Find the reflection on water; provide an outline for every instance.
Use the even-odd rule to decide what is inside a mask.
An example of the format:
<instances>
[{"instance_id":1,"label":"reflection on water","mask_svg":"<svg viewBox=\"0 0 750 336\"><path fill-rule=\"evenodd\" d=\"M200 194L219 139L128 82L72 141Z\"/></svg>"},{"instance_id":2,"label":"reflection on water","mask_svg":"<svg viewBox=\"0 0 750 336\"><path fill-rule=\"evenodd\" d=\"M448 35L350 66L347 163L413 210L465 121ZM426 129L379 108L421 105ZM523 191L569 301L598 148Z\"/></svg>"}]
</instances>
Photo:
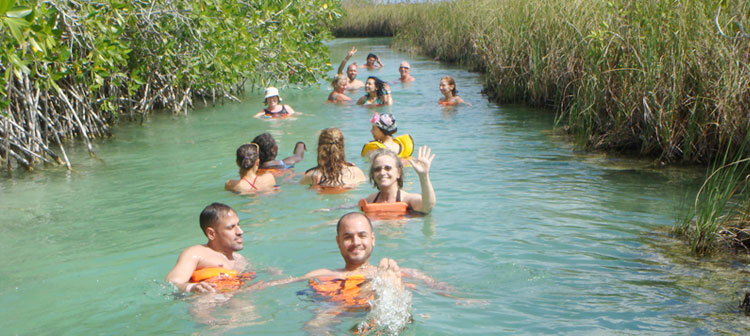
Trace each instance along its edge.
<instances>
[{"instance_id":1,"label":"reflection on water","mask_svg":"<svg viewBox=\"0 0 750 336\"><path fill-rule=\"evenodd\" d=\"M482 94L480 75L420 57L394 52L383 39L332 41L333 65L355 44L361 52L353 58L361 63L368 52L377 53L387 66L380 70L360 70L359 79L372 75L392 81L398 78L397 66L402 59L410 62L415 80L411 85L392 84L394 106L370 108L325 104L330 88L283 89L284 102L303 114L285 120L259 120L251 117L262 107L262 92L248 92L243 102L198 108L188 116L154 115L142 125L121 125L112 138L94 143L99 159L90 159L84 147L69 148L74 170L54 167L0 182L0 328L10 334L108 334L114 331L141 334L301 334L320 303L300 300L295 294L307 285L296 283L236 295L230 302L213 307L196 299L174 299L162 280L184 247L206 242L197 224L202 207L217 200L236 208L245 232L243 253L263 281L304 274L310 270L344 266L335 242L335 221L374 189L368 183L342 194L322 194L295 183L299 175L280 179L281 192L242 197L223 191L224 181L237 176L233 150L266 130L276 138L282 157L300 140L309 145L305 157L294 170L298 174L316 165L315 149L319 130L334 126L345 132L347 159L364 169L368 164L358 155L362 145L371 139L369 120L374 112L394 113L399 123L399 134L411 134L416 146L429 145L436 155L430 172L438 203L430 216L375 222L377 242L372 259L393 258L403 267L416 268L456 289L458 297L485 300L483 304L456 305L456 300L423 288L409 289L413 322L408 324L403 334L622 334L747 333L749 318L736 312L740 293L749 288L746 266L722 261L697 261L685 255L684 247L656 230L672 225L686 196L696 191L704 170L688 168L652 169L650 162L579 153L553 133L554 116L546 111L488 103ZM438 79L449 74L456 79L462 97L473 106L439 107ZM405 190L419 192L419 178L407 168ZM334 332L344 334L362 318L344 319ZM270 267L281 269L282 276L263 271Z\"/></svg>"}]
</instances>

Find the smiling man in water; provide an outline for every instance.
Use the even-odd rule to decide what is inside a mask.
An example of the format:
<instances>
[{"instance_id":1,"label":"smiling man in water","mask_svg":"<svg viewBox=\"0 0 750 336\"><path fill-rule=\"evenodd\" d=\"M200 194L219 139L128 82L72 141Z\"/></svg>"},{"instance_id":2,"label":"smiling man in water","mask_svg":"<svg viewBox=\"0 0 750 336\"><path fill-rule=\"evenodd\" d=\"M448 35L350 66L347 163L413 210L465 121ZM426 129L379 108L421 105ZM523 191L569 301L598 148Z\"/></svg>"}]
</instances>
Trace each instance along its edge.
<instances>
[{"instance_id":1,"label":"smiling man in water","mask_svg":"<svg viewBox=\"0 0 750 336\"><path fill-rule=\"evenodd\" d=\"M176 264L166 277L166 281L175 285L180 291L189 292L213 293L217 291L217 284L209 281L201 281L195 272L201 270L216 270L214 275L225 276L229 274L236 274L247 266L247 262L245 258L236 252L243 249L242 230L239 225L239 219L235 211L230 207L221 203L212 203L203 210L200 215L200 226L209 241L204 245L195 245L187 248L179 256ZM190 282L192 278L198 282Z\"/></svg>"},{"instance_id":2,"label":"smiling man in water","mask_svg":"<svg viewBox=\"0 0 750 336\"><path fill-rule=\"evenodd\" d=\"M360 80L356 79L358 72L358 68L356 61L347 67L346 66L348 61L357 51L356 47L352 47L352 49L350 50L342 61L338 69L337 73L342 75L346 67L346 74L348 78L347 89L350 90L357 90L361 88L366 84Z\"/></svg>"}]
</instances>

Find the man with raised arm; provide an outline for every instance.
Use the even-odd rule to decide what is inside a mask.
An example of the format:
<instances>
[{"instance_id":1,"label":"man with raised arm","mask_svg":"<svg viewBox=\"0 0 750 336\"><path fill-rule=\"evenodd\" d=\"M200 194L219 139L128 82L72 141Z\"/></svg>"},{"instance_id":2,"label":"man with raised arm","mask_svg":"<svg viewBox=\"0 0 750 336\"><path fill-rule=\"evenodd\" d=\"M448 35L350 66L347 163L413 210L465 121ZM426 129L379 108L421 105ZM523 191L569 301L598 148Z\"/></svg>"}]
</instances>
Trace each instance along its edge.
<instances>
[{"instance_id":1,"label":"man with raised arm","mask_svg":"<svg viewBox=\"0 0 750 336\"><path fill-rule=\"evenodd\" d=\"M242 230L239 225L239 219L235 211L230 207L221 203L211 203L200 214L200 226L209 241L203 245L196 245L186 248L179 256L176 264L166 277L166 281L172 283L181 291L187 292L214 293L222 286L228 285L235 289L239 288L245 280L239 273L247 267L247 262L245 258L236 252L243 249Z\"/></svg>"},{"instance_id":2,"label":"man with raised arm","mask_svg":"<svg viewBox=\"0 0 750 336\"><path fill-rule=\"evenodd\" d=\"M337 74L343 74L346 67L346 74L348 79L347 88L349 90L356 90L364 87L364 82L356 79L358 72L358 67L356 61L347 67L346 66L348 61L357 51L356 47L352 47L352 49L350 50L342 61L338 69Z\"/></svg>"}]
</instances>

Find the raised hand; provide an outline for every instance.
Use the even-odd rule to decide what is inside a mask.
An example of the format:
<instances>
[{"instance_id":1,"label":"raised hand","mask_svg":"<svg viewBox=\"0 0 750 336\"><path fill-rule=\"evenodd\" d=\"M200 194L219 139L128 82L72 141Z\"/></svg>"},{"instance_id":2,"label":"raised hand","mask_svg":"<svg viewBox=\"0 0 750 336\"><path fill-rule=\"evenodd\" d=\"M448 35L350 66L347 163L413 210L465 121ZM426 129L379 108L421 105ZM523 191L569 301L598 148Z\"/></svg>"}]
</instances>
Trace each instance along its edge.
<instances>
[{"instance_id":1,"label":"raised hand","mask_svg":"<svg viewBox=\"0 0 750 336\"><path fill-rule=\"evenodd\" d=\"M356 47L354 46L347 54L347 58L351 58L357 51Z\"/></svg>"},{"instance_id":2,"label":"raised hand","mask_svg":"<svg viewBox=\"0 0 750 336\"><path fill-rule=\"evenodd\" d=\"M409 162L412 166L419 175L428 175L431 163L435 156L435 154L431 154L431 150L428 146L423 146L418 149L418 154L416 162L413 158L409 158Z\"/></svg>"}]
</instances>

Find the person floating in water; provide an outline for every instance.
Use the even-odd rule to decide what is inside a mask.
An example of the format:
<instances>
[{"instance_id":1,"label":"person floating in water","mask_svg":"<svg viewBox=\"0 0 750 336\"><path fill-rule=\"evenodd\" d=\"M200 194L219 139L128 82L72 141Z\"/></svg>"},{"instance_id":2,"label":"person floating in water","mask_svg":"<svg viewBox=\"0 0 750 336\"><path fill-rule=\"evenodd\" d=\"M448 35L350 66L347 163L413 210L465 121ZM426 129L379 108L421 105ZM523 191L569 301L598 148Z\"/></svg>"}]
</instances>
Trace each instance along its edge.
<instances>
[{"instance_id":1,"label":"person floating in water","mask_svg":"<svg viewBox=\"0 0 750 336\"><path fill-rule=\"evenodd\" d=\"M294 167L294 165L303 159L306 146L304 142L298 141L295 145L293 155L280 160L276 160L278 149L277 143L270 133L262 133L254 138L251 142L258 145L260 152L259 158L260 160L260 170L272 170L271 173L275 170L286 170Z\"/></svg>"},{"instance_id":2,"label":"person floating in water","mask_svg":"<svg viewBox=\"0 0 750 336\"><path fill-rule=\"evenodd\" d=\"M369 53L366 59L366 63L360 66L360 67L369 69L371 69L369 70L382 68L384 66L382 62L380 60L378 56L373 53Z\"/></svg>"},{"instance_id":3,"label":"person floating in water","mask_svg":"<svg viewBox=\"0 0 750 336\"><path fill-rule=\"evenodd\" d=\"M369 76L365 84L365 90L366 94L357 101L357 105L392 105L393 101L389 85L375 76Z\"/></svg>"},{"instance_id":4,"label":"person floating in water","mask_svg":"<svg viewBox=\"0 0 750 336\"><path fill-rule=\"evenodd\" d=\"M352 101L352 98L346 96L346 92L348 81L346 77L342 74L337 74L332 81L333 91L329 95L327 101L333 103L347 103Z\"/></svg>"},{"instance_id":5,"label":"person floating in water","mask_svg":"<svg viewBox=\"0 0 750 336\"><path fill-rule=\"evenodd\" d=\"M440 91L444 96L439 99L438 104L447 106L452 105L456 105L462 103L469 105L471 105L463 100L458 94L458 90L456 89L456 85L454 79L450 76L444 76L440 81L439 87Z\"/></svg>"},{"instance_id":6,"label":"person floating in water","mask_svg":"<svg viewBox=\"0 0 750 336\"><path fill-rule=\"evenodd\" d=\"M259 172L260 161L259 156L259 146L255 143L241 145L236 151L236 163L239 168L240 180L228 180L225 184L225 190L241 194L247 194L259 191L273 189L276 185L275 177L271 174L266 172Z\"/></svg>"},{"instance_id":7,"label":"person floating in water","mask_svg":"<svg viewBox=\"0 0 750 336\"><path fill-rule=\"evenodd\" d=\"M319 136L317 154L317 159L318 165L306 171L300 182L302 184L308 184L313 186L326 187L350 187L366 180L366 177L363 171L352 163L346 161L345 152L345 146L343 133L337 128L327 128L322 131Z\"/></svg>"},{"instance_id":8,"label":"person floating in water","mask_svg":"<svg viewBox=\"0 0 750 336\"><path fill-rule=\"evenodd\" d=\"M404 61L400 63L399 72L400 76L399 81L402 83L408 83L414 81L415 79L410 73L410 65L408 62Z\"/></svg>"},{"instance_id":9,"label":"person floating in water","mask_svg":"<svg viewBox=\"0 0 750 336\"><path fill-rule=\"evenodd\" d=\"M348 61L357 51L356 47L352 47L352 48L345 57L342 61L338 69L337 74L343 74L346 67L346 70L346 75L348 79L347 86L347 90L357 90L361 88L366 84L360 80L356 79L358 72L358 67L356 62L354 62L350 65L347 68L346 65Z\"/></svg>"},{"instance_id":10,"label":"person floating in water","mask_svg":"<svg viewBox=\"0 0 750 336\"><path fill-rule=\"evenodd\" d=\"M393 136L398 130L395 118L392 114L388 113L384 114L380 114L376 113L371 120L372 124L371 130L374 140L369 142L364 145L360 155L367 158L371 152L380 148L385 148L395 153L401 158L409 158L413 151L414 145L413 140L410 135L406 134L395 138Z\"/></svg>"},{"instance_id":11,"label":"person floating in water","mask_svg":"<svg viewBox=\"0 0 750 336\"><path fill-rule=\"evenodd\" d=\"M279 95L278 89L274 87L270 87L265 90L264 98L264 102L267 106L267 107L258 112L254 117L259 118L263 117L270 118L284 118L295 114L295 112L290 105L278 104L283 100Z\"/></svg>"},{"instance_id":12,"label":"person floating in water","mask_svg":"<svg viewBox=\"0 0 750 336\"><path fill-rule=\"evenodd\" d=\"M436 196L429 177L429 171L431 163L435 156L427 146L421 146L418 151L417 161L409 158L408 162L412 165L420 180L421 190L420 194L406 192L402 190L404 184L403 177L403 165L401 159L393 152L387 149L377 149L371 157L372 162L369 174L370 180L379 191L360 200L358 204L361 210L369 215L385 217L396 215L404 215L413 211L420 212L426 214L432 210L436 202Z\"/></svg>"},{"instance_id":13,"label":"person floating in water","mask_svg":"<svg viewBox=\"0 0 750 336\"><path fill-rule=\"evenodd\" d=\"M186 292L214 293L222 289L222 282L230 281L233 287L240 287L249 274L238 274L248 267L246 259L237 252L243 249L243 231L240 227L238 215L231 207L220 203L212 203L203 210L200 215L200 226L209 241L205 244L188 247L179 256L176 264L166 277L166 281L171 283L181 291Z\"/></svg>"}]
</instances>

